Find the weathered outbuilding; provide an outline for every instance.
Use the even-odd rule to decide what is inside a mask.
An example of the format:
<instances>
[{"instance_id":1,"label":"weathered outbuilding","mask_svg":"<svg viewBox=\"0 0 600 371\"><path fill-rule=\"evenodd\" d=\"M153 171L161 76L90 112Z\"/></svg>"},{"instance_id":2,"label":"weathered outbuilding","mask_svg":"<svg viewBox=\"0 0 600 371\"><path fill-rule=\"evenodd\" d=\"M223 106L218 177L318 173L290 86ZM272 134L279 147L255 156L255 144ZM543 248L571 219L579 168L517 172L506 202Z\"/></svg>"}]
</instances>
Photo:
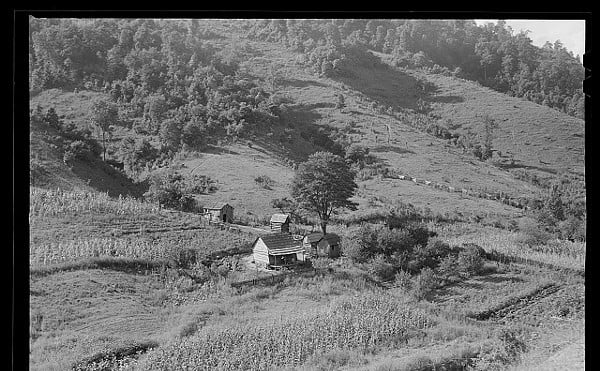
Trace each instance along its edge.
<instances>
[{"instance_id":1,"label":"weathered outbuilding","mask_svg":"<svg viewBox=\"0 0 600 371\"><path fill-rule=\"evenodd\" d=\"M304 236L303 244L308 256L315 257L327 257L332 258L339 257L341 253L340 243L341 239L337 234L331 233L325 234L318 232Z\"/></svg>"},{"instance_id":2,"label":"weathered outbuilding","mask_svg":"<svg viewBox=\"0 0 600 371\"><path fill-rule=\"evenodd\" d=\"M253 255L254 263L260 266L270 267L275 268L292 266L298 264L299 261L304 261L304 248L302 244L302 240L289 234L278 233L276 234L270 234L258 237L253 244Z\"/></svg>"},{"instance_id":3,"label":"weathered outbuilding","mask_svg":"<svg viewBox=\"0 0 600 371\"><path fill-rule=\"evenodd\" d=\"M211 205L207 207L203 207L203 213L210 221L214 221L230 223L233 222L233 212L234 208L230 205L226 203Z\"/></svg>"},{"instance_id":4,"label":"weathered outbuilding","mask_svg":"<svg viewBox=\"0 0 600 371\"><path fill-rule=\"evenodd\" d=\"M270 227L272 232L289 233L290 221L290 216L287 214L273 214L270 220Z\"/></svg>"}]
</instances>

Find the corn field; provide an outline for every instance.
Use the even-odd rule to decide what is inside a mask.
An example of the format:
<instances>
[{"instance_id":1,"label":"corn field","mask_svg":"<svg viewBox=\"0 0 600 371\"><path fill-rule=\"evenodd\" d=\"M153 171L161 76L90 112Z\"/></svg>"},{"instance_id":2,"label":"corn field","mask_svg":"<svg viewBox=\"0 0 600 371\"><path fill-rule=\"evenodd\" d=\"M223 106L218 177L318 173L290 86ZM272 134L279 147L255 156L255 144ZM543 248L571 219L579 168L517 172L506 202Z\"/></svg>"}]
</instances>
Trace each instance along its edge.
<instances>
[{"instance_id":1,"label":"corn field","mask_svg":"<svg viewBox=\"0 0 600 371\"><path fill-rule=\"evenodd\" d=\"M142 239L120 238L78 238L69 241L59 242L52 242L30 245L30 263L32 266L39 265L47 265L68 262L86 258L106 256L134 258L156 260L167 258L167 252L160 242Z\"/></svg>"},{"instance_id":2,"label":"corn field","mask_svg":"<svg viewBox=\"0 0 600 371\"><path fill-rule=\"evenodd\" d=\"M481 233L451 237L446 239L449 244L454 245L460 245L464 243L474 243L484 248L488 253L494 250L503 254L516 257L554 265L554 266L575 269L585 269L586 246L585 242L558 241L551 241L545 245L541 245L534 248L527 247L517 242L519 234L515 232L496 230L482 230Z\"/></svg>"},{"instance_id":3,"label":"corn field","mask_svg":"<svg viewBox=\"0 0 600 371\"><path fill-rule=\"evenodd\" d=\"M358 297L343 299L333 303L326 311L306 314L299 318L280 318L262 326L255 324L223 328L208 328L197 335L158 349L139 362L140 369L151 370L237 370L242 369L263 370L302 365L310 356L318 356L334 349L352 349L358 351L370 348L398 345L404 343L421 329L433 326L433 322L421 311L407 307L392 298L370 293Z\"/></svg>"},{"instance_id":4,"label":"corn field","mask_svg":"<svg viewBox=\"0 0 600 371\"><path fill-rule=\"evenodd\" d=\"M121 257L151 260L163 260L168 259L176 249L193 249L198 251L199 255L246 246L253 241L252 236L242 233L237 234L211 227L198 230L178 231L145 235L133 235L121 237L76 237L69 240L57 241L39 241L35 243L30 243L30 266L42 266L68 262L95 257Z\"/></svg>"},{"instance_id":5,"label":"corn field","mask_svg":"<svg viewBox=\"0 0 600 371\"><path fill-rule=\"evenodd\" d=\"M35 217L52 216L57 216L66 214L90 212L99 213L111 213L119 215L136 214L147 212L155 212L159 210L159 205L142 202L130 197L119 196L118 198L112 198L106 193L92 192L79 190L75 191L65 191L60 189L52 190L30 187L30 209L29 213L30 223Z\"/></svg>"}]
</instances>

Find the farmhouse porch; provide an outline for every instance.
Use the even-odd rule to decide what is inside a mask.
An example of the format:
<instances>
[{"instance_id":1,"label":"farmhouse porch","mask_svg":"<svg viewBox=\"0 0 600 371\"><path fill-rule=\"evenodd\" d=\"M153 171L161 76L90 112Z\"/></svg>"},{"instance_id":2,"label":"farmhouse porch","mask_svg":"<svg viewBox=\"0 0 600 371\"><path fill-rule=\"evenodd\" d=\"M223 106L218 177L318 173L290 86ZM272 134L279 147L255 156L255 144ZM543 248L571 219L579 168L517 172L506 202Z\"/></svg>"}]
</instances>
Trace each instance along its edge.
<instances>
[{"instance_id":1,"label":"farmhouse porch","mask_svg":"<svg viewBox=\"0 0 600 371\"><path fill-rule=\"evenodd\" d=\"M276 268L293 266L304 260L304 250L301 239L296 238L288 234L272 234L258 237L253 244L253 258L255 264L271 268Z\"/></svg>"}]
</instances>

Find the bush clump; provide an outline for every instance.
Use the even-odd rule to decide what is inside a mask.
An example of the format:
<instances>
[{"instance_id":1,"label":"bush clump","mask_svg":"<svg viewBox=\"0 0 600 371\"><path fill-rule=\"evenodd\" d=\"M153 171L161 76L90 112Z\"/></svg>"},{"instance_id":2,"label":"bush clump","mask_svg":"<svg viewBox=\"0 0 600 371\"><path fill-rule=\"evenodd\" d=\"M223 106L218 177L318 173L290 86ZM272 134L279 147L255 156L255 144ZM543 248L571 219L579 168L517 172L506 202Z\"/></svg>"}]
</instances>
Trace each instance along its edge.
<instances>
[{"instance_id":1,"label":"bush clump","mask_svg":"<svg viewBox=\"0 0 600 371\"><path fill-rule=\"evenodd\" d=\"M483 268L484 264L484 259L485 251L480 247L474 244L465 244L461 250L458 254L457 262L458 270L463 274L469 276L477 274L481 272Z\"/></svg>"},{"instance_id":2,"label":"bush clump","mask_svg":"<svg viewBox=\"0 0 600 371\"><path fill-rule=\"evenodd\" d=\"M412 295L418 300L420 300L424 298L435 289L439 286L439 279L433 269L426 267L421 270L420 274L415 277L411 291Z\"/></svg>"},{"instance_id":3,"label":"bush clump","mask_svg":"<svg viewBox=\"0 0 600 371\"><path fill-rule=\"evenodd\" d=\"M531 247L542 245L546 244L552 237L550 233L546 231L534 220L529 218L525 218L519 222L518 229L519 227L520 235L517 239L517 242L526 246Z\"/></svg>"},{"instance_id":4,"label":"bush clump","mask_svg":"<svg viewBox=\"0 0 600 371\"><path fill-rule=\"evenodd\" d=\"M396 269L388 260L383 254L379 254L370 261L368 269L370 274L375 278L382 281L386 281L394 278L394 274L396 273Z\"/></svg>"},{"instance_id":5,"label":"bush clump","mask_svg":"<svg viewBox=\"0 0 600 371\"><path fill-rule=\"evenodd\" d=\"M254 178L255 182L255 183L259 185L261 187L268 190L271 190L274 183L274 182L271 178L266 175L261 175Z\"/></svg>"},{"instance_id":6,"label":"bush clump","mask_svg":"<svg viewBox=\"0 0 600 371\"><path fill-rule=\"evenodd\" d=\"M101 153L98 147L93 145L88 142L77 140L70 143L67 147L64 153L63 158L63 162L68 164L75 160L79 160L87 162L90 162L99 157L100 153Z\"/></svg>"}]
</instances>

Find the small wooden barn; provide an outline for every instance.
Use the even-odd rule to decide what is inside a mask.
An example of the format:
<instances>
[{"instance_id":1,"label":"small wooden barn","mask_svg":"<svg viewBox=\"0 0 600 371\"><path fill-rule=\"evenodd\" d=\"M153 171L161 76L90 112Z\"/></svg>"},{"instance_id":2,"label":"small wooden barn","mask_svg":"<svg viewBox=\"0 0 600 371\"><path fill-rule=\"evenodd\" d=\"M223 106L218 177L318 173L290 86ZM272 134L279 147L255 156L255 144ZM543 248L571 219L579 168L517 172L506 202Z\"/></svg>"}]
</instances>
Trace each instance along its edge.
<instances>
[{"instance_id":1,"label":"small wooden barn","mask_svg":"<svg viewBox=\"0 0 600 371\"><path fill-rule=\"evenodd\" d=\"M287 214L273 214L270 220L270 227L272 232L281 233L289 233L290 221L290 216Z\"/></svg>"},{"instance_id":2,"label":"small wooden barn","mask_svg":"<svg viewBox=\"0 0 600 371\"><path fill-rule=\"evenodd\" d=\"M234 208L230 205L226 203L211 205L207 207L203 207L203 212L206 217L211 221L216 221L230 223L233 221L233 212Z\"/></svg>"},{"instance_id":3,"label":"small wooden barn","mask_svg":"<svg viewBox=\"0 0 600 371\"><path fill-rule=\"evenodd\" d=\"M337 234L331 233L325 234L318 232L304 236L303 241L303 246L306 251L308 256L315 257L326 257L333 258L341 256L341 249L340 244L341 238Z\"/></svg>"},{"instance_id":4,"label":"small wooden barn","mask_svg":"<svg viewBox=\"0 0 600 371\"><path fill-rule=\"evenodd\" d=\"M304 249L301 238L296 238L289 234L278 233L276 234L270 234L258 237L253 244L253 258L256 265L274 268L287 267L295 265L300 261L304 261Z\"/></svg>"}]
</instances>

